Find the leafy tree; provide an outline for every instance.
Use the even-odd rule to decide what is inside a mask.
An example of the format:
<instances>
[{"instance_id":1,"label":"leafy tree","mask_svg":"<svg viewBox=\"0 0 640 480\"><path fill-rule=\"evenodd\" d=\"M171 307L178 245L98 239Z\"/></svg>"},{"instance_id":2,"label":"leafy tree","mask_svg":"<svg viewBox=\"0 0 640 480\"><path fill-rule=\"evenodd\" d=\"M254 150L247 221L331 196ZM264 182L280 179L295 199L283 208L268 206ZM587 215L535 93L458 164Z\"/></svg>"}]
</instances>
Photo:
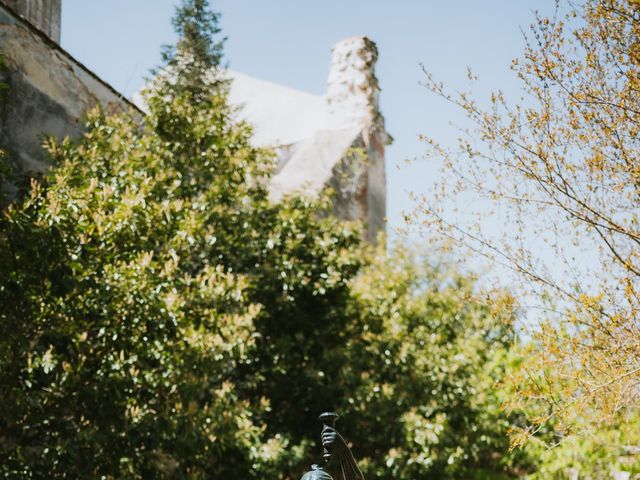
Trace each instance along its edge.
<instances>
[{"instance_id":1,"label":"leafy tree","mask_svg":"<svg viewBox=\"0 0 640 480\"><path fill-rule=\"evenodd\" d=\"M248 126L233 123L224 88L210 90L206 102L197 102L189 90L166 88L149 91L149 115L142 127L132 114L106 118L96 111L89 117L87 135L77 144L51 141L48 148L56 167L42 183L33 182L28 202L6 208L0 221L0 305L0 386L0 452L3 474L27 478L123 478L174 477L252 478L266 471L282 450L276 437L267 438L259 421L270 407L264 394L257 402L248 392L260 391L261 378L254 366L265 349L274 350L274 369L306 372L303 365L286 353L304 353L335 331L339 316L323 314L335 308L358 261L350 253L359 243L357 231L328 217L320 220L316 206L301 199L277 206L268 202L265 182L272 164L270 154L250 146ZM298 323L297 338L309 336L309 342L283 342L296 323L275 339L264 329L292 318ZM313 360L323 358L319 348Z\"/></svg>"},{"instance_id":2,"label":"leafy tree","mask_svg":"<svg viewBox=\"0 0 640 480\"><path fill-rule=\"evenodd\" d=\"M277 205L269 201L267 186L273 163L272 153L251 146L249 126L234 122L220 63L217 16L209 13L207 2L185 1L175 20L182 40L147 94L148 114L142 123L133 113L107 117L96 111L89 115L86 135L77 143L51 140L47 147L55 166L42 181L32 181L26 201L6 207L0 221L0 473L17 478L296 478L317 456L317 413L336 408L348 419L343 426L368 474L380 478L510 478L529 465L521 453L509 455L503 431L516 419L500 412L503 392L493 386L510 362L506 351L512 339L509 301L492 309L477 300L473 280L414 264L412 257L390 259L382 248L373 253L361 244L359 225L338 221L328 213L329 200L292 196Z\"/></svg>"},{"instance_id":3,"label":"leafy tree","mask_svg":"<svg viewBox=\"0 0 640 480\"><path fill-rule=\"evenodd\" d=\"M177 92L196 102L209 102L211 89L220 89L227 83L222 69L223 49L226 38L219 38L221 31L219 24L220 14L215 12L210 9L208 0L184 0L176 10L172 22L179 39L176 45L165 46L162 53L164 68L159 71L160 75L156 76L155 82L160 84L155 87L162 90L166 93Z\"/></svg>"},{"instance_id":4,"label":"leafy tree","mask_svg":"<svg viewBox=\"0 0 640 480\"><path fill-rule=\"evenodd\" d=\"M523 58L514 61L512 68L522 83L524 99L514 106L500 91L492 95L490 108L483 110L470 94L451 95L428 75L429 89L464 109L475 128L460 139L460 152L445 149L431 139L435 154L444 157L448 174L443 191L447 198L471 194L487 200L499 214L494 220L502 223L502 237L451 220L445 213L446 201L422 202L420 218L466 247L514 270L523 281L522 295L529 301L533 295L545 314L536 316L543 322L532 338L531 356L516 379L521 388L515 401L536 403L529 427L517 441L542 430L552 420L564 437L585 429L595 435L607 423L614 426L635 411L640 375L639 291L640 287L638 157L640 59L638 45L640 30L639 3L634 0L589 0L578 4L557 2L555 13L549 17L537 14Z\"/></svg>"},{"instance_id":5,"label":"leafy tree","mask_svg":"<svg viewBox=\"0 0 640 480\"><path fill-rule=\"evenodd\" d=\"M246 469L252 462L247 456L258 432L235 394L231 373L246 357L254 342L253 320L259 307L249 302L244 291L245 279L218 260L226 254L215 245L234 233L225 228L264 196L263 186L242 182L249 173L259 178L264 159L247 145L246 128L231 126L219 111L200 112L199 117L175 98L176 122L196 121L194 129L167 142L147 126L139 129L135 117L103 118L93 113L88 132L80 144L52 143L49 149L57 165L44 186L34 182L29 202L5 210L0 235L3 278L0 293L3 308L1 326L2 443L3 473L26 478L132 478L166 476L202 477L205 471L217 477L251 478ZM190 144L196 136L208 145L196 155L178 143ZM197 172L206 183L197 184L192 180Z\"/></svg>"},{"instance_id":6,"label":"leafy tree","mask_svg":"<svg viewBox=\"0 0 640 480\"><path fill-rule=\"evenodd\" d=\"M637 460L638 452L637 442L639 423L636 415L632 413L625 416L624 420L613 426L604 426L597 432L587 435L570 435L554 448L547 448L544 444L537 442L537 438L533 439L531 443L538 443L539 453L538 468L535 474L531 475L531 480L579 478L596 478L601 479L616 478L635 478L640 472L640 465Z\"/></svg>"},{"instance_id":7,"label":"leafy tree","mask_svg":"<svg viewBox=\"0 0 640 480\"><path fill-rule=\"evenodd\" d=\"M351 340L348 366L343 372L347 395L343 408L356 423L350 433L357 439L356 449L364 459L362 467L366 478L391 479L439 478L480 479L516 478L535 467L527 451L509 453L509 440L506 433L524 420L517 412L508 415L500 408L510 392L501 385L505 375L519 359L511 349L514 341L512 298L504 293L492 292L493 302L487 304L473 277L459 273L451 264L396 248L390 255L380 249L354 282L354 296L363 331Z\"/></svg>"}]
</instances>

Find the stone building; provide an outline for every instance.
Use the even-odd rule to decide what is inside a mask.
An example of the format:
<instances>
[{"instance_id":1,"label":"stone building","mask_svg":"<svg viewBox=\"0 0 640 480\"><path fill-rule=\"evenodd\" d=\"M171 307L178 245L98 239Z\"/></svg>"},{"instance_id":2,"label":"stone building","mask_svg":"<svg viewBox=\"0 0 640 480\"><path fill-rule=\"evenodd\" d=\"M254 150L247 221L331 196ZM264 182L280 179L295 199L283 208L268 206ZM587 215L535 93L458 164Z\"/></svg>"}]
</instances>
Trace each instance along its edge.
<instances>
[{"instance_id":1,"label":"stone building","mask_svg":"<svg viewBox=\"0 0 640 480\"><path fill-rule=\"evenodd\" d=\"M377 55L375 44L366 37L353 37L338 43L333 49L326 94L320 97L232 72L231 101L240 107L239 115L255 126L254 144L276 148L278 159L278 169L272 181L271 196L275 201L290 191L302 190L313 195L328 187L334 191L335 214L343 218L364 220L367 230L366 235L371 241L385 227L386 201L384 155L386 145L390 142L378 104L379 86L374 72ZM0 106L0 147L6 151L14 167L23 171L41 171L47 167L47 159L41 147L42 134L77 137L83 131L83 118L87 109L99 104L108 112L137 107L60 47L61 0L0 0L0 52L5 58L6 68L0 79L11 86Z\"/></svg>"},{"instance_id":2,"label":"stone building","mask_svg":"<svg viewBox=\"0 0 640 480\"><path fill-rule=\"evenodd\" d=\"M61 0L0 0L0 53L5 57L6 69L0 73L2 80L11 86L0 103L0 147L7 151L9 159L18 170L40 171L46 168L47 162L41 144L43 133L62 138L66 136L76 137L82 133L84 113L98 103L110 111L134 106L120 94L59 46L60 32Z\"/></svg>"},{"instance_id":3,"label":"stone building","mask_svg":"<svg viewBox=\"0 0 640 480\"><path fill-rule=\"evenodd\" d=\"M231 102L241 106L241 115L255 127L254 141L257 145L276 147L279 166L271 184L271 195L276 199L293 190L302 190L313 193L331 187L335 195L335 213L343 218L364 220L367 227L367 237L373 241L377 233L385 228L386 204L385 147L391 140L385 129L384 120L379 110L379 88L374 69L377 58L377 48L371 40L362 36L345 39L334 46L326 93L322 96L314 95L255 79L232 71Z\"/></svg>"}]
</instances>

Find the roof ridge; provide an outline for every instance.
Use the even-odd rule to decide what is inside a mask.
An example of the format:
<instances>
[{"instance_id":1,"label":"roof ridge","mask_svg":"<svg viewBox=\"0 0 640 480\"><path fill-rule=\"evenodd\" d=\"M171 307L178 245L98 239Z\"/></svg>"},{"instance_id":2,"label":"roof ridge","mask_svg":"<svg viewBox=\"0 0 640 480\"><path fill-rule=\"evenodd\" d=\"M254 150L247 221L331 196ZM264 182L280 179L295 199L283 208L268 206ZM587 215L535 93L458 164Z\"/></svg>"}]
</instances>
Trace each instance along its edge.
<instances>
[{"instance_id":1,"label":"roof ridge","mask_svg":"<svg viewBox=\"0 0 640 480\"><path fill-rule=\"evenodd\" d=\"M306 91L293 87L274 82L274 81L262 79L239 71L231 69L226 70L233 79L233 75L239 75L247 78L270 86L279 88L284 90L288 90L294 92L322 99L326 97L325 93L321 94L317 94Z\"/></svg>"}]
</instances>

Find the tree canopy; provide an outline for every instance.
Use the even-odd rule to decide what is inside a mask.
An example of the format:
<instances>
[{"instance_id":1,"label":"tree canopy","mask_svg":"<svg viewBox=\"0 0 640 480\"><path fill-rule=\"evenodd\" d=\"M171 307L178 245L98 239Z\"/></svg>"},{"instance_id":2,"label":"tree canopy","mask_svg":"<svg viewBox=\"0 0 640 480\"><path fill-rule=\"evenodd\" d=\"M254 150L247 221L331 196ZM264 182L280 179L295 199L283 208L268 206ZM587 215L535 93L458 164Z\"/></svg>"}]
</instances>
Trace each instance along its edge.
<instances>
[{"instance_id":1,"label":"tree canopy","mask_svg":"<svg viewBox=\"0 0 640 480\"><path fill-rule=\"evenodd\" d=\"M148 113L142 122L135 112L108 116L97 110L88 115L86 134L78 141L51 139L46 145L54 166L41 180L32 179L24 198L3 208L0 218L0 457L0 473L18 478L170 478L295 479L319 457L317 414L335 408L345 417L340 429L351 442L367 478L406 480L418 478L517 478L534 468L527 451L510 452L505 430L523 424L522 414L499 409L508 391L497 384L517 358L510 350L514 337L510 296L489 303L473 279L432 258L367 246L360 238L361 226L331 216L329 199L293 194L276 204L268 199L268 181L274 166L273 152L252 147L250 126L234 120L221 65L218 16L210 12L207 1L185 0L174 21L181 38L146 95Z\"/></svg>"},{"instance_id":2,"label":"tree canopy","mask_svg":"<svg viewBox=\"0 0 640 480\"><path fill-rule=\"evenodd\" d=\"M640 372L639 288L640 280L638 213L638 150L640 60L638 46L640 30L639 3L634 0L590 0L578 3L558 1L553 15L538 15L526 36L524 57L513 61L512 68L521 82L523 97L514 103L500 91L493 93L487 109L469 93L451 94L428 73L426 82L431 91L464 109L473 127L461 135L459 149L447 149L430 138L431 153L444 159L446 175L438 198L424 198L415 218L451 238L464 247L514 271L522 281L519 295L525 304L533 299L538 309L534 317L540 325L533 331L528 360L514 380L519 389L514 404L533 406L529 427L516 437L517 443L544 430L552 422L559 434L551 443L586 430L592 435L635 418ZM482 211L477 224L455 222L446 212L446 198L482 198L491 208ZM502 228L495 236L485 226L495 224Z\"/></svg>"}]
</instances>

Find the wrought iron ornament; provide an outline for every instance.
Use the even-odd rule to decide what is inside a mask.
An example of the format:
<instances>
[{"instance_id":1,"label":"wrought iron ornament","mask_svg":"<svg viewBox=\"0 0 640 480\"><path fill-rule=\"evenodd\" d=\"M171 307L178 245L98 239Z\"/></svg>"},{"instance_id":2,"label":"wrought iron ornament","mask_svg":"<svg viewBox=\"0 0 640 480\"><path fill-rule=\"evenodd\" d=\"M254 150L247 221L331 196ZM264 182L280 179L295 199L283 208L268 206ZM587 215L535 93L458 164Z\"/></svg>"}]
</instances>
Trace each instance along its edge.
<instances>
[{"instance_id":1,"label":"wrought iron ornament","mask_svg":"<svg viewBox=\"0 0 640 480\"><path fill-rule=\"evenodd\" d=\"M339 462L342 476L342 480L365 480L350 449L344 439L335 428L335 423L339 416L336 412L325 412L319 417L323 424L321 438L324 451L323 456L323 465L313 465L311 471L304 474L301 480L333 480L326 468L335 457Z\"/></svg>"}]
</instances>

